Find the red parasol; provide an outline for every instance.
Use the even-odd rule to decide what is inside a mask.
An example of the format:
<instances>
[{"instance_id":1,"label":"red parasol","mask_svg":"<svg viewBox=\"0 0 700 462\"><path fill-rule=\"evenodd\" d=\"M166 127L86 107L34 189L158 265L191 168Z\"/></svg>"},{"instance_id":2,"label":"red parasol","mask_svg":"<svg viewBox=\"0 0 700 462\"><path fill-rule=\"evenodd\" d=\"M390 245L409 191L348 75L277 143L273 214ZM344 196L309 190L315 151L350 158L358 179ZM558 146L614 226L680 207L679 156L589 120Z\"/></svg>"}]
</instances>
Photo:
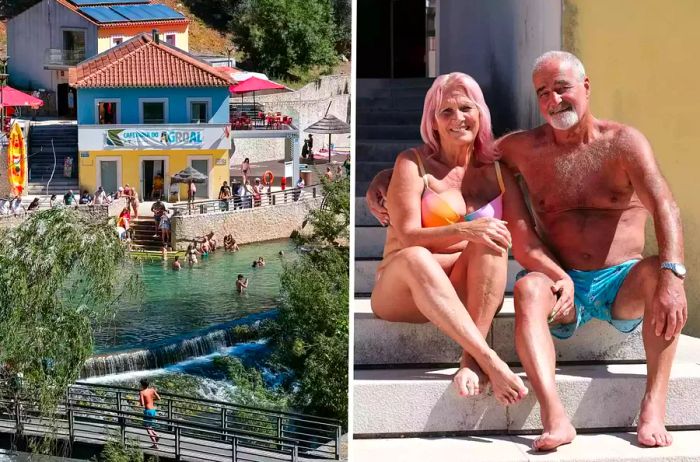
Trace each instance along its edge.
<instances>
[{"instance_id":1,"label":"red parasol","mask_svg":"<svg viewBox=\"0 0 700 462\"><path fill-rule=\"evenodd\" d=\"M263 79L256 77L250 77L242 82L229 88L232 93L236 94L240 94L252 92L259 92L260 94L275 93L281 91L290 91L287 87L272 81Z\"/></svg>"},{"instance_id":2,"label":"red parasol","mask_svg":"<svg viewBox=\"0 0 700 462\"><path fill-rule=\"evenodd\" d=\"M42 100L8 86L2 86L0 89L0 107L19 106L29 106L36 109L44 104Z\"/></svg>"}]
</instances>

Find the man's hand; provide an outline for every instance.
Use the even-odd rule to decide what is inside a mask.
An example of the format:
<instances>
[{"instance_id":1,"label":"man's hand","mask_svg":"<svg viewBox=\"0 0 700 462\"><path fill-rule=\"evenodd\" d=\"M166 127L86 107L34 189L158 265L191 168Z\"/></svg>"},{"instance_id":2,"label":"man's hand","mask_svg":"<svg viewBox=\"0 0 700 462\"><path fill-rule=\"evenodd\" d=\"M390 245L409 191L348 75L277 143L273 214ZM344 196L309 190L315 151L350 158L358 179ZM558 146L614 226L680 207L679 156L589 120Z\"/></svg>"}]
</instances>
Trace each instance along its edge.
<instances>
[{"instance_id":1,"label":"man's hand","mask_svg":"<svg viewBox=\"0 0 700 462\"><path fill-rule=\"evenodd\" d=\"M385 203L387 196L387 192L393 170L391 169L387 169L379 172L372 181L369 186L366 194L366 198L369 209L373 216L384 226L388 226L389 222L389 215L385 205Z\"/></svg>"},{"instance_id":2,"label":"man's hand","mask_svg":"<svg viewBox=\"0 0 700 462\"><path fill-rule=\"evenodd\" d=\"M687 302L682 280L677 277L671 272L666 270L662 270L657 285L652 302L652 323L656 336L664 335L665 340L670 341L674 336L679 335L687 320Z\"/></svg>"},{"instance_id":3,"label":"man's hand","mask_svg":"<svg viewBox=\"0 0 700 462\"><path fill-rule=\"evenodd\" d=\"M574 308L574 284L571 278L568 275L554 282L551 288L553 294L557 295L557 300L552 311L552 312L548 318L548 323L560 323L563 321L568 319L568 317Z\"/></svg>"}]
</instances>

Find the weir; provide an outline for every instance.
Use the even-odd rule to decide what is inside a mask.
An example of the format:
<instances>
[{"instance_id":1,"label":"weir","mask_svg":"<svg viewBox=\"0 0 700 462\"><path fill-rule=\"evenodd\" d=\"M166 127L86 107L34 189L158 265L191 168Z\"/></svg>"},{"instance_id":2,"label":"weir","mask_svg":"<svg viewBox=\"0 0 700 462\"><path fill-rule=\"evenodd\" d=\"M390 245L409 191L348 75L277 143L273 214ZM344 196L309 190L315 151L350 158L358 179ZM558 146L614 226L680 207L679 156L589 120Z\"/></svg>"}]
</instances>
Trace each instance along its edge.
<instances>
[{"instance_id":1,"label":"weir","mask_svg":"<svg viewBox=\"0 0 700 462\"><path fill-rule=\"evenodd\" d=\"M140 349L96 355L87 360L81 371L80 378L87 378L127 372L142 371L161 368L195 357L204 356L248 339L237 338L233 328L238 326L254 324L266 319L270 319L276 316L276 311L252 315L217 326L188 338L178 338L170 342L162 342L146 349Z\"/></svg>"}]
</instances>

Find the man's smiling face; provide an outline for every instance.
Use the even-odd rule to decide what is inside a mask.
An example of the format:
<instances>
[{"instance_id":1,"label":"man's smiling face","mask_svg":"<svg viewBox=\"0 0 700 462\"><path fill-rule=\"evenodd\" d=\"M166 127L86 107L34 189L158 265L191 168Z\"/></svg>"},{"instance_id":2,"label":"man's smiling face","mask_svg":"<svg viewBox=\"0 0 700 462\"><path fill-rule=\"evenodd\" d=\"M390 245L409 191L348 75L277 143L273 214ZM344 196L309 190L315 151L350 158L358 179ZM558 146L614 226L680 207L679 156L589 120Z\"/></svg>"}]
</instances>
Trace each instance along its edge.
<instances>
[{"instance_id":1,"label":"man's smiling face","mask_svg":"<svg viewBox=\"0 0 700 462\"><path fill-rule=\"evenodd\" d=\"M587 77L578 75L576 69L570 63L557 59L551 59L536 70L533 75L533 83L537 96L540 112L547 123L557 130L567 130L575 126L588 110L588 101L590 84Z\"/></svg>"}]
</instances>

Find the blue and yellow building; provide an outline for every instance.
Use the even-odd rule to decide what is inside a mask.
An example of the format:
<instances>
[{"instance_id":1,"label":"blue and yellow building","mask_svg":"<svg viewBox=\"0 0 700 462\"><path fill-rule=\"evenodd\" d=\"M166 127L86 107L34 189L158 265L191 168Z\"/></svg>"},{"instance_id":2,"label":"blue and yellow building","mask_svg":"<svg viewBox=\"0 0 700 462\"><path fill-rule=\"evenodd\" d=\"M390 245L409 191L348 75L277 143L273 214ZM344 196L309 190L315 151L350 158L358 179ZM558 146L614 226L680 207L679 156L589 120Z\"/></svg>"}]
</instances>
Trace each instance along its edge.
<instances>
[{"instance_id":1,"label":"blue and yellow building","mask_svg":"<svg viewBox=\"0 0 700 462\"><path fill-rule=\"evenodd\" d=\"M142 198L150 199L155 177L160 174L165 179L165 191L169 189L171 176L189 165L209 177L208 183L198 186L197 198L216 197L222 181L229 180L229 163L231 136L228 117L229 88L234 82L227 76L182 50L163 42L158 35L141 34L80 64L70 72L70 83L77 91L77 105L80 189L93 191L100 185L110 192L126 184L136 188Z\"/></svg>"}]
</instances>

